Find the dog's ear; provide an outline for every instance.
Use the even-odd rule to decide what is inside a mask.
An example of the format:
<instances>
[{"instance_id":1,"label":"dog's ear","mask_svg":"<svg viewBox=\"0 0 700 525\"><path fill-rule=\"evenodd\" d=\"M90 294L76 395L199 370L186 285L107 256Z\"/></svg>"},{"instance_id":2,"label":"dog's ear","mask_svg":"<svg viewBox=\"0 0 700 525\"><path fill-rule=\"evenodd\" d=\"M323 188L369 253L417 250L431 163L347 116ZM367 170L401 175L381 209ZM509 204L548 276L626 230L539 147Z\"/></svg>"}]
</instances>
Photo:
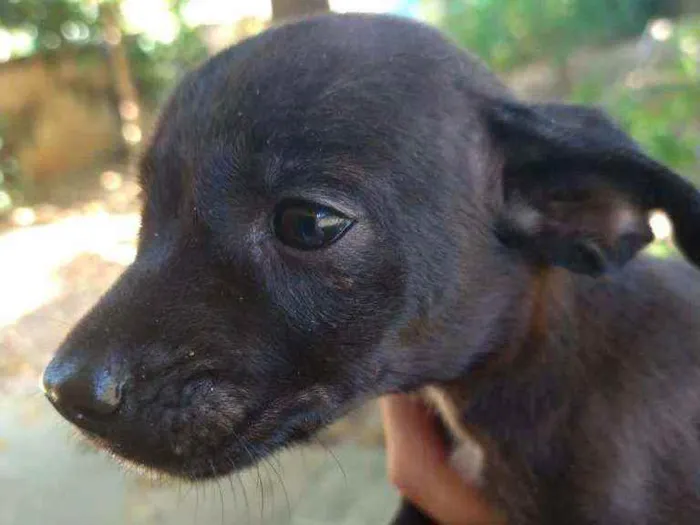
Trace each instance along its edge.
<instances>
[{"instance_id":1,"label":"dog's ear","mask_svg":"<svg viewBox=\"0 0 700 525\"><path fill-rule=\"evenodd\" d=\"M562 266L578 273L597 275L623 265L653 239L648 220L649 211L663 210L672 220L677 246L694 264L700 266L700 192L686 180L642 153L639 147L601 112L592 108L561 104L524 104L513 101L492 101L485 105L488 126L503 159L503 186L505 205L498 228L501 238L509 245L516 246L539 264Z\"/></svg>"}]
</instances>

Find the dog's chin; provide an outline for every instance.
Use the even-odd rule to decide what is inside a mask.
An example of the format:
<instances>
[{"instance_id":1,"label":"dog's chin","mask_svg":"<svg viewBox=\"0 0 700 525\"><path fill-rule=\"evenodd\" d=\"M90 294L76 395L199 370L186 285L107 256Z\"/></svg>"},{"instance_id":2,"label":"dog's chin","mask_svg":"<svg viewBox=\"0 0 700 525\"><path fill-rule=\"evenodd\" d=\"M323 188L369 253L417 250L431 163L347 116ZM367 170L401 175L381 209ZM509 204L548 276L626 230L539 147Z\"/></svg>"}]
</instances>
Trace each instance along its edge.
<instances>
[{"instance_id":1,"label":"dog's chin","mask_svg":"<svg viewBox=\"0 0 700 525\"><path fill-rule=\"evenodd\" d=\"M288 424L276 429L266 437L250 437L231 435L219 446L184 453L180 450L163 447L150 448L128 444L103 437L84 429L78 429L77 433L80 439L99 450L106 452L113 460L127 471L160 482L176 479L192 482L203 481L226 476L253 466L260 461L290 446L311 441L314 435L325 426L325 422L305 414L297 419L301 424Z\"/></svg>"}]
</instances>

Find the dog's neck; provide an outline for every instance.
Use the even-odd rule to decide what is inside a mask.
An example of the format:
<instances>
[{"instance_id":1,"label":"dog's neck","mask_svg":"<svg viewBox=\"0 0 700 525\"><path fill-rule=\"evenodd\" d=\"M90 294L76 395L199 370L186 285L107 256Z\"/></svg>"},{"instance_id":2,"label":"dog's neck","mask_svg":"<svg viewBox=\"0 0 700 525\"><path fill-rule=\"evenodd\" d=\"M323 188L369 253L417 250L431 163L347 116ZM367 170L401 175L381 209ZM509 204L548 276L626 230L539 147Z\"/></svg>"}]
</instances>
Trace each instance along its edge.
<instances>
[{"instance_id":1,"label":"dog's neck","mask_svg":"<svg viewBox=\"0 0 700 525\"><path fill-rule=\"evenodd\" d=\"M543 269L533 273L530 288L512 308L519 313L508 326L509 336L506 343L473 365L459 379L426 388L425 394L438 410L447 426L458 442L469 443L475 439L490 448L487 443L517 447L520 453L534 460L542 455L538 447L547 442L546 461L559 462L558 452L553 446L555 433L566 427L565 422L571 413L574 392L580 379L577 368L577 358L579 343L579 329L575 320L577 277L562 270ZM472 445L468 445L472 461L479 461L478 454L474 455ZM476 471L479 467L472 465L464 468ZM477 475L472 471L466 475L473 478Z\"/></svg>"}]
</instances>

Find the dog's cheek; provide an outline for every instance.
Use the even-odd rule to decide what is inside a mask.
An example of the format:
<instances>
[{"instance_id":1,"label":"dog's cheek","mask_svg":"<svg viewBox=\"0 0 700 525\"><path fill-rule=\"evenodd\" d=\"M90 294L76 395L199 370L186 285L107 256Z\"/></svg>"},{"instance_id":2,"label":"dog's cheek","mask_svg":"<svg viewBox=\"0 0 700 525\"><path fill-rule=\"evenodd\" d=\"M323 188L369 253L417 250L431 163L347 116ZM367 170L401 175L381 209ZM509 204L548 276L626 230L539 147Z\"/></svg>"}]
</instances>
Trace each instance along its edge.
<instances>
[{"instance_id":1,"label":"dog's cheek","mask_svg":"<svg viewBox=\"0 0 700 525\"><path fill-rule=\"evenodd\" d=\"M358 336L349 329L356 325L362 325L369 331L384 324L394 313L402 295L403 281L399 265L382 257L382 250L374 250L372 254L353 253L333 259L310 264L302 264L297 261L280 261L266 277L265 283L272 302L285 313L291 325L299 331L310 334L330 327L349 336Z\"/></svg>"}]
</instances>

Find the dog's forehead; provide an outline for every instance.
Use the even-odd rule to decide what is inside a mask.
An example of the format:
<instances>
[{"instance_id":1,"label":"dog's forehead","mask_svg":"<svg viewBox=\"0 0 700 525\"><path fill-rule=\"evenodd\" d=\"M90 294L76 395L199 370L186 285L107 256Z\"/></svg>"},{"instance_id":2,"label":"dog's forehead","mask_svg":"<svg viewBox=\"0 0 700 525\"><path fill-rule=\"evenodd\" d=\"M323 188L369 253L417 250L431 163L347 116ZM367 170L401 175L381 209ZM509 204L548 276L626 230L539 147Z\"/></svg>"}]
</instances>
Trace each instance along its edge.
<instances>
[{"instance_id":1,"label":"dog's forehead","mask_svg":"<svg viewBox=\"0 0 700 525\"><path fill-rule=\"evenodd\" d=\"M240 43L214 57L184 80L167 106L146 157L152 165L170 164L174 171L186 172L187 183L205 184L213 175L226 176L234 167L237 175L228 185L245 183L246 175L255 182L271 182L275 175L298 173L303 170L270 169L286 165L309 166L304 174L351 173L363 165L397 162L404 152L418 152L439 140L443 121L454 117L455 107L468 103L456 86L465 78L475 87L482 83L496 85L493 77L482 65L443 37L438 31L420 23L391 16L330 15L282 26ZM255 169L244 169L256 161Z\"/></svg>"},{"instance_id":2,"label":"dog's forehead","mask_svg":"<svg viewBox=\"0 0 700 525\"><path fill-rule=\"evenodd\" d=\"M176 91L166 111L164 121L174 123L181 134L207 136L244 125L255 126L259 134L280 135L280 123L297 124L299 129L308 130L311 118L318 117L329 123L335 118L358 118L371 115L372 106L380 104L386 112L390 106L414 113L421 111L421 106L411 105L423 97L422 103L437 97L436 91L448 89L463 68L467 56L446 40L434 29L412 21L390 17L336 16L320 17L276 28L238 44L214 57L198 70L189 75Z\"/></svg>"}]
</instances>

